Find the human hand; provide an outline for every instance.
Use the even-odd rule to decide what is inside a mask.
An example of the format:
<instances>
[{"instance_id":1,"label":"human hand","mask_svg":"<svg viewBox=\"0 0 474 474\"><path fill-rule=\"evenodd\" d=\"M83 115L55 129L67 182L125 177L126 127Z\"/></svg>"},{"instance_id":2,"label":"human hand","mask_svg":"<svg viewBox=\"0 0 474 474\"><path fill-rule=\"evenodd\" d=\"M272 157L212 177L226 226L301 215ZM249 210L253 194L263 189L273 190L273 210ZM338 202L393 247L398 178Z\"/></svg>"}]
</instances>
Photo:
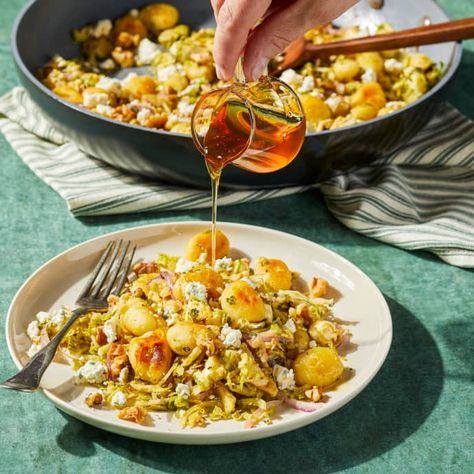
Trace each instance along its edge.
<instances>
[{"instance_id":1,"label":"human hand","mask_svg":"<svg viewBox=\"0 0 474 474\"><path fill-rule=\"evenodd\" d=\"M331 22L359 0L211 0L217 24L214 48L214 55L218 77L224 80L232 78L239 57L244 54L244 72L246 77L251 80L257 80L263 72L270 59L282 51L292 41L301 36L308 30L318 25Z\"/></svg>"}]
</instances>

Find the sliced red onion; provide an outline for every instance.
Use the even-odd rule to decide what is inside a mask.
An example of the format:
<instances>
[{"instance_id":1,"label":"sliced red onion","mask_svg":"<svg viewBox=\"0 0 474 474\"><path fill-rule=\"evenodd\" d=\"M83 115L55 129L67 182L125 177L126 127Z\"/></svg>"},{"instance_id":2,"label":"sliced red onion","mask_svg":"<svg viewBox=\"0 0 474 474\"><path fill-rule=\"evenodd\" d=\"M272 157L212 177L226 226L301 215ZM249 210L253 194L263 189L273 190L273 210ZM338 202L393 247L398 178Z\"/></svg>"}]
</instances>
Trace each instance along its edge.
<instances>
[{"instance_id":1,"label":"sliced red onion","mask_svg":"<svg viewBox=\"0 0 474 474\"><path fill-rule=\"evenodd\" d=\"M154 283L159 283L163 281L165 279L160 275L148 281L145 285L147 287Z\"/></svg>"},{"instance_id":2,"label":"sliced red onion","mask_svg":"<svg viewBox=\"0 0 474 474\"><path fill-rule=\"evenodd\" d=\"M272 331L266 331L261 333L257 336L259 337L265 342L270 342L274 340L278 340L280 342L285 343L290 341L290 339L283 336L278 335Z\"/></svg>"},{"instance_id":3,"label":"sliced red onion","mask_svg":"<svg viewBox=\"0 0 474 474\"><path fill-rule=\"evenodd\" d=\"M337 350L340 355L344 355L346 352L350 350L351 342L351 333L347 332L344 332L338 345L337 346Z\"/></svg>"},{"instance_id":4,"label":"sliced red onion","mask_svg":"<svg viewBox=\"0 0 474 474\"><path fill-rule=\"evenodd\" d=\"M281 400L272 400L267 402L266 403L266 407L270 409L271 408L277 408L283 404L283 401Z\"/></svg>"},{"instance_id":5,"label":"sliced red onion","mask_svg":"<svg viewBox=\"0 0 474 474\"><path fill-rule=\"evenodd\" d=\"M173 289L174 283L174 275L170 271L163 269L160 272L160 276L165 280L171 290Z\"/></svg>"},{"instance_id":6,"label":"sliced red onion","mask_svg":"<svg viewBox=\"0 0 474 474\"><path fill-rule=\"evenodd\" d=\"M293 399L287 397L283 397L283 402L290 407L302 412L313 412L321 408L326 404L317 402L309 402Z\"/></svg>"}]
</instances>

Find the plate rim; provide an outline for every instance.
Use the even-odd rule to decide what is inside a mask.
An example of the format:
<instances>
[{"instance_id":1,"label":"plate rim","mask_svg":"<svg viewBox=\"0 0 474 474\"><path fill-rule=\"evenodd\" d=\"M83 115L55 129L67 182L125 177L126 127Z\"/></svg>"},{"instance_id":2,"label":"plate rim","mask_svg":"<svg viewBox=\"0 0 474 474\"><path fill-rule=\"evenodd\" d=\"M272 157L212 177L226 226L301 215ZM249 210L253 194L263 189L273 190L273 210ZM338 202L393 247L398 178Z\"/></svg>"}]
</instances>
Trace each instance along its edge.
<instances>
[{"instance_id":1,"label":"plate rim","mask_svg":"<svg viewBox=\"0 0 474 474\"><path fill-rule=\"evenodd\" d=\"M62 411L88 424L107 431L137 439L174 444L224 444L249 441L271 437L301 428L322 419L340 409L362 392L373 379L379 371L386 359L391 347L393 335L393 324L390 309L382 292L371 278L356 265L342 255L318 243L291 233L264 226L224 221L219 221L217 226L222 227L228 226L248 230L269 232L286 238L290 237L297 240L314 246L336 258L341 260L360 276L372 287L382 310L385 331L379 348L380 356L375 362L373 369L359 382L357 386L339 400L307 415L304 419L288 420L282 423L260 426L255 429L241 429L234 431L208 433L184 431L179 433L149 430L149 427L133 424L128 425L97 418L92 410L90 415L82 412L49 391L41 387L37 390ZM176 226L201 225L205 224L210 225L210 221L200 220L170 221L127 227L95 236L70 247L45 262L29 275L16 292L8 308L5 323L5 335L9 353L16 367L20 369L24 366L17 357L12 338L13 328L13 312L18 300L22 298L22 293L32 280L48 266L73 251L83 246L88 245L105 238L112 238L118 234L140 231L153 228L164 228Z\"/></svg>"}]
</instances>

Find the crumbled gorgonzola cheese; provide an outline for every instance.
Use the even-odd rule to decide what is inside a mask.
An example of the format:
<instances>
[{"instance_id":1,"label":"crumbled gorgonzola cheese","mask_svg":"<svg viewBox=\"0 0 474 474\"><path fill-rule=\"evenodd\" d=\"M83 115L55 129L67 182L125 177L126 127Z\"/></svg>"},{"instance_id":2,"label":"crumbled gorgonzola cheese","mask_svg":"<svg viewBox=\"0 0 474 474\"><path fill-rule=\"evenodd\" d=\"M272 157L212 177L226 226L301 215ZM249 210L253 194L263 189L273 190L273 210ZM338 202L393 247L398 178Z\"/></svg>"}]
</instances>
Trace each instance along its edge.
<instances>
[{"instance_id":1,"label":"crumbled gorgonzola cheese","mask_svg":"<svg viewBox=\"0 0 474 474\"><path fill-rule=\"evenodd\" d=\"M277 364L273 366L273 375L277 382L278 388L281 390L293 390L295 387L295 382L293 369L288 369L285 367Z\"/></svg>"},{"instance_id":2,"label":"crumbled gorgonzola cheese","mask_svg":"<svg viewBox=\"0 0 474 474\"><path fill-rule=\"evenodd\" d=\"M108 117L112 116L115 110L114 108L108 105L100 104L99 103L96 107L96 112L102 115L108 116Z\"/></svg>"},{"instance_id":3,"label":"crumbled gorgonzola cheese","mask_svg":"<svg viewBox=\"0 0 474 474\"><path fill-rule=\"evenodd\" d=\"M118 96L120 96L121 92L121 84L120 80L104 76L99 79L100 80L96 83L96 87L102 89L106 91L114 94Z\"/></svg>"},{"instance_id":4,"label":"crumbled gorgonzola cheese","mask_svg":"<svg viewBox=\"0 0 474 474\"><path fill-rule=\"evenodd\" d=\"M105 381L107 377L107 367L103 363L95 361L89 360L81 367L74 373L75 382L79 384L84 383L99 384Z\"/></svg>"},{"instance_id":5,"label":"crumbled gorgonzola cheese","mask_svg":"<svg viewBox=\"0 0 474 474\"><path fill-rule=\"evenodd\" d=\"M49 322L51 318L51 314L49 312L43 311L41 311L36 314L36 319L38 320L39 324L45 324Z\"/></svg>"},{"instance_id":6,"label":"crumbled gorgonzola cheese","mask_svg":"<svg viewBox=\"0 0 474 474\"><path fill-rule=\"evenodd\" d=\"M118 323L118 316L114 315L104 323L103 330L103 331L107 338L107 343L111 343L115 341L118 337L117 333Z\"/></svg>"},{"instance_id":7,"label":"crumbled gorgonzola cheese","mask_svg":"<svg viewBox=\"0 0 474 474\"><path fill-rule=\"evenodd\" d=\"M390 58L385 60L384 65L384 69L389 73L400 73L403 69L403 64L399 61L394 58Z\"/></svg>"},{"instance_id":8,"label":"crumbled gorgonzola cheese","mask_svg":"<svg viewBox=\"0 0 474 474\"><path fill-rule=\"evenodd\" d=\"M193 104L189 103L189 98L184 97L186 98L184 98L178 102L177 107L180 114L184 116L191 116L193 112L195 104Z\"/></svg>"},{"instance_id":9,"label":"crumbled gorgonzola cheese","mask_svg":"<svg viewBox=\"0 0 474 474\"><path fill-rule=\"evenodd\" d=\"M233 265L233 263L232 258L228 257L224 257L220 259L215 260L214 269L217 271L232 271Z\"/></svg>"},{"instance_id":10,"label":"crumbled gorgonzola cheese","mask_svg":"<svg viewBox=\"0 0 474 474\"><path fill-rule=\"evenodd\" d=\"M336 96L332 96L326 99L325 102L331 110L333 112L335 112L343 100L340 96L334 95Z\"/></svg>"},{"instance_id":11,"label":"crumbled gorgonzola cheese","mask_svg":"<svg viewBox=\"0 0 474 474\"><path fill-rule=\"evenodd\" d=\"M60 326L64 321L67 317L69 310L65 307L61 307L61 308L55 311L52 315L51 319L51 323L57 326Z\"/></svg>"},{"instance_id":12,"label":"crumbled gorgonzola cheese","mask_svg":"<svg viewBox=\"0 0 474 474\"><path fill-rule=\"evenodd\" d=\"M107 104L109 100L108 94L104 92L84 92L83 97L83 102L84 106L89 107L95 107L100 104Z\"/></svg>"},{"instance_id":13,"label":"crumbled gorgonzola cheese","mask_svg":"<svg viewBox=\"0 0 474 474\"><path fill-rule=\"evenodd\" d=\"M188 282L184 287L184 291L185 297L187 301L193 300L206 301L207 299L207 290L205 285L199 282Z\"/></svg>"},{"instance_id":14,"label":"crumbled gorgonzola cheese","mask_svg":"<svg viewBox=\"0 0 474 474\"><path fill-rule=\"evenodd\" d=\"M297 87L301 85L303 81L303 76L299 74L293 69L288 69L284 71L281 74L279 79L293 87Z\"/></svg>"},{"instance_id":15,"label":"crumbled gorgonzola cheese","mask_svg":"<svg viewBox=\"0 0 474 474\"><path fill-rule=\"evenodd\" d=\"M29 323L29 324L26 332L31 341L32 340L39 336L40 331L39 330L38 321L34 320Z\"/></svg>"},{"instance_id":16,"label":"crumbled gorgonzola cheese","mask_svg":"<svg viewBox=\"0 0 474 474\"><path fill-rule=\"evenodd\" d=\"M171 65L157 68L157 78L160 82L164 82L173 74L177 73L181 71L182 67L180 64L173 64Z\"/></svg>"},{"instance_id":17,"label":"crumbled gorgonzola cheese","mask_svg":"<svg viewBox=\"0 0 474 474\"><path fill-rule=\"evenodd\" d=\"M121 391L117 391L113 396L111 400L111 404L116 407L123 407L127 405L127 398L125 394Z\"/></svg>"},{"instance_id":18,"label":"crumbled gorgonzola cheese","mask_svg":"<svg viewBox=\"0 0 474 474\"><path fill-rule=\"evenodd\" d=\"M377 73L373 69L369 68L362 74L361 78L362 82L366 83L375 82L377 81Z\"/></svg>"},{"instance_id":19,"label":"crumbled gorgonzola cheese","mask_svg":"<svg viewBox=\"0 0 474 474\"><path fill-rule=\"evenodd\" d=\"M129 375L129 370L127 366L124 366L120 371L119 375L117 379L119 383L123 384L127 383Z\"/></svg>"},{"instance_id":20,"label":"crumbled gorgonzola cheese","mask_svg":"<svg viewBox=\"0 0 474 474\"><path fill-rule=\"evenodd\" d=\"M185 273L189 271L195 266L195 262L190 261L181 257L180 257L176 263L175 272L180 273Z\"/></svg>"},{"instance_id":21,"label":"crumbled gorgonzola cheese","mask_svg":"<svg viewBox=\"0 0 474 474\"><path fill-rule=\"evenodd\" d=\"M152 111L146 107L142 107L137 114L137 119L140 125L145 126L152 115Z\"/></svg>"},{"instance_id":22,"label":"crumbled gorgonzola cheese","mask_svg":"<svg viewBox=\"0 0 474 474\"><path fill-rule=\"evenodd\" d=\"M227 323L222 328L219 338L223 341L223 344L227 347L239 348L241 344L241 340L242 334L240 330L231 328Z\"/></svg>"},{"instance_id":23,"label":"crumbled gorgonzola cheese","mask_svg":"<svg viewBox=\"0 0 474 474\"><path fill-rule=\"evenodd\" d=\"M315 87L315 83L314 78L311 74L310 76L305 76L300 87L298 88L298 92L301 93L308 93L312 91Z\"/></svg>"},{"instance_id":24,"label":"crumbled gorgonzola cheese","mask_svg":"<svg viewBox=\"0 0 474 474\"><path fill-rule=\"evenodd\" d=\"M161 48L159 44L153 42L146 38L145 38L140 41L137 51L136 60L138 65L151 64L153 60L156 56L161 50Z\"/></svg>"}]
</instances>

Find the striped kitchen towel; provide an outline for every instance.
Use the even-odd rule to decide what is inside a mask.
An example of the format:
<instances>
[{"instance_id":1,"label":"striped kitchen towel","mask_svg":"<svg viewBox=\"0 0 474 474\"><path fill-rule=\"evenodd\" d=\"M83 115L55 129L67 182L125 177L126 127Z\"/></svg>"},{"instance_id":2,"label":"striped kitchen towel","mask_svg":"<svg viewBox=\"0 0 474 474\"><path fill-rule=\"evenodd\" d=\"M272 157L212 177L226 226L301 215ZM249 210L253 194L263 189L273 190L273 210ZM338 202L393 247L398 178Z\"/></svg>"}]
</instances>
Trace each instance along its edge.
<instances>
[{"instance_id":1,"label":"striped kitchen towel","mask_svg":"<svg viewBox=\"0 0 474 474\"><path fill-rule=\"evenodd\" d=\"M384 159L350 173L334 177L320 184L330 211L347 227L370 237L407 249L422 249L431 251L450 264L465 267L474 267L474 123L446 104L410 142ZM206 207L210 206L210 192L176 186L125 174L85 154L49 124L23 88L17 87L0 98L0 129L13 148L29 167L65 199L71 212L78 216L111 214L163 210L179 210ZM220 194L219 205L226 205L279 197L305 191L313 186L295 186L282 189L254 191L224 191Z\"/></svg>"}]
</instances>

